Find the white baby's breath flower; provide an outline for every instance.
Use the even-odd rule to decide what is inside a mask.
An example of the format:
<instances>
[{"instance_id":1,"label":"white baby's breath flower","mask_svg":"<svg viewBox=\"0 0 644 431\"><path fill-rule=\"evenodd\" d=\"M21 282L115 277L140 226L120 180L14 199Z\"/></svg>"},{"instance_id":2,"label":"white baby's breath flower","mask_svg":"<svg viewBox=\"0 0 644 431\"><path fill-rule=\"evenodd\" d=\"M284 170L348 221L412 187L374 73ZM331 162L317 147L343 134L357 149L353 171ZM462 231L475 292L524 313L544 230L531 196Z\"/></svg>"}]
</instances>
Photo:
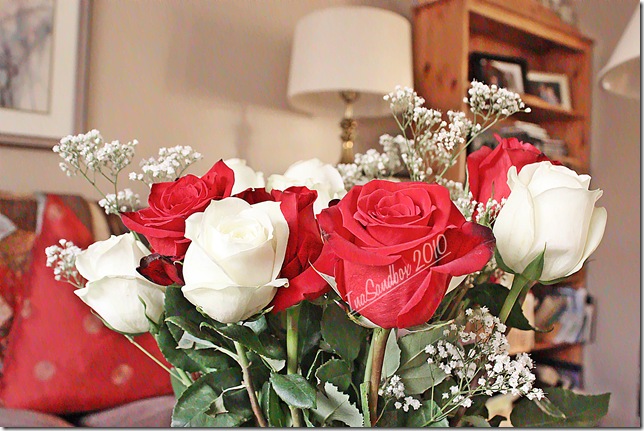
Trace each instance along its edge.
<instances>
[{"instance_id":1,"label":"white baby's breath flower","mask_svg":"<svg viewBox=\"0 0 644 431\"><path fill-rule=\"evenodd\" d=\"M61 238L58 245L53 245L46 248L45 251L47 257L46 266L53 268L54 276L55 280L67 282L78 288L82 287L83 283L75 265L77 256L83 251L72 242Z\"/></svg>"},{"instance_id":2,"label":"white baby's breath flower","mask_svg":"<svg viewBox=\"0 0 644 431\"><path fill-rule=\"evenodd\" d=\"M181 176L189 166L202 158L201 154L193 149L189 146L175 146L168 148L164 147L159 149L157 158L154 157L144 160L140 163L141 173L129 173L129 179L141 181L150 186L155 183L173 181Z\"/></svg>"}]
</instances>

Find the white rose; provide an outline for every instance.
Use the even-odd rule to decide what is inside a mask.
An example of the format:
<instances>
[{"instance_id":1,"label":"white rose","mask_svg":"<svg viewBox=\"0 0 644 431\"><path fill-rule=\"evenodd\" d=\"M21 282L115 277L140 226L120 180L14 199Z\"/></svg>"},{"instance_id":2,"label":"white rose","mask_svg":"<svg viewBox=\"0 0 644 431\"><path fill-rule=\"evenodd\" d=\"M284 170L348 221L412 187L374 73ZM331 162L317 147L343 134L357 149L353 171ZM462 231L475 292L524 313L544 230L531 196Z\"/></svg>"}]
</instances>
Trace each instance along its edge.
<instances>
[{"instance_id":1,"label":"white rose","mask_svg":"<svg viewBox=\"0 0 644 431\"><path fill-rule=\"evenodd\" d=\"M590 176L577 174L566 167L553 165L549 162L541 162L524 166L519 174L513 165L508 172L508 182L511 192L504 206L497 217L493 230L498 251L505 264L516 273L521 273L545 248L544 265L540 280L545 282L568 276L578 271L589 256L598 246L604 233L607 217L605 208L594 206L602 194L601 190L589 190Z\"/></svg>"},{"instance_id":2,"label":"white rose","mask_svg":"<svg viewBox=\"0 0 644 431\"><path fill-rule=\"evenodd\" d=\"M318 191L318 196L314 206L314 211L317 216L323 209L328 207L330 201L334 199L340 199L347 193L341 175L336 168L329 164L324 163L318 159L314 158L309 160L296 162L287 169L283 175L274 174L268 178L266 187L268 192L273 189L284 190L292 186L305 186L310 189Z\"/></svg>"},{"instance_id":3,"label":"white rose","mask_svg":"<svg viewBox=\"0 0 644 431\"><path fill-rule=\"evenodd\" d=\"M271 302L278 288L286 284L288 279L278 279L284 259L289 235L288 225L282 213L278 202L264 202L252 205L238 198L231 197L211 203L203 213L195 213L186 220L186 237L192 240L185 256L183 270L185 285L182 289L185 297L193 304L200 307L212 318L223 323L233 323L247 318L263 309Z\"/></svg>"},{"instance_id":4,"label":"white rose","mask_svg":"<svg viewBox=\"0 0 644 431\"><path fill-rule=\"evenodd\" d=\"M246 160L237 158L225 159L224 163L234 171L234 184L232 190L232 194L237 194L249 188L262 188L265 186L264 175L262 172L256 172L246 164Z\"/></svg>"},{"instance_id":5,"label":"white rose","mask_svg":"<svg viewBox=\"0 0 644 431\"><path fill-rule=\"evenodd\" d=\"M165 291L165 287L152 283L139 274L136 270L141 259L150 254L149 250L130 233L118 236L112 235L109 239L92 244L76 258L76 267L79 272L88 282L84 288L74 291L82 300L93 309L112 327L120 332L132 334L147 332L149 328L148 318L158 323L163 312Z\"/></svg>"}]
</instances>

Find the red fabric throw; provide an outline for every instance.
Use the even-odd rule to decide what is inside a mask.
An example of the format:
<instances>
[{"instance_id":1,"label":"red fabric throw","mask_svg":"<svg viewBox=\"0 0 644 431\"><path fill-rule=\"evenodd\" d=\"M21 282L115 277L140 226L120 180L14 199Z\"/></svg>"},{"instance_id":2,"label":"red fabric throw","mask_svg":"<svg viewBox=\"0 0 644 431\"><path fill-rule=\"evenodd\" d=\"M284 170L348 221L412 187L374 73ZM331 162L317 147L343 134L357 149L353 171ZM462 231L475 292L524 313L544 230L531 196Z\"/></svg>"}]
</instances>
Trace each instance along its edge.
<instances>
[{"instance_id":1,"label":"red fabric throw","mask_svg":"<svg viewBox=\"0 0 644 431\"><path fill-rule=\"evenodd\" d=\"M93 240L91 233L59 197L48 195L44 213L41 232L34 244L30 276L26 279L21 292L16 292L16 314L8 339L8 345L5 354L4 371L0 385L0 399L5 407L27 409L56 414L80 412L107 408L143 398L172 393L169 375L154 363L121 335L109 330L73 292L73 286L54 280L52 268L46 267L45 248L58 242L62 238L72 241L81 248L86 248ZM138 342L157 357L163 358L150 334L136 338Z\"/></svg>"}]
</instances>

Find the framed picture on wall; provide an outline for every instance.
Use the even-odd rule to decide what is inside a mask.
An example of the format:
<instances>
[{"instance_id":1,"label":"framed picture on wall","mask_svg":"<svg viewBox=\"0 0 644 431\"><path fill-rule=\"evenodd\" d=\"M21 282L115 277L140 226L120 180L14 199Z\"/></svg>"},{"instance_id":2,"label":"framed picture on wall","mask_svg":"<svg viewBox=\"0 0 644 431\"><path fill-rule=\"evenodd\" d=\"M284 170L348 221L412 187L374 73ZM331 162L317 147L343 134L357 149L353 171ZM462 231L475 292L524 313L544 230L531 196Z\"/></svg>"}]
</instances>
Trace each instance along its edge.
<instances>
[{"instance_id":1,"label":"framed picture on wall","mask_svg":"<svg viewBox=\"0 0 644 431\"><path fill-rule=\"evenodd\" d=\"M527 74L527 81L528 93L534 95L551 104L570 110L572 106L567 75L562 74L532 71Z\"/></svg>"},{"instance_id":2,"label":"framed picture on wall","mask_svg":"<svg viewBox=\"0 0 644 431\"><path fill-rule=\"evenodd\" d=\"M29 2L18 0L2 0L0 4L0 84L0 145L27 148L50 148L64 136L81 132L85 125L85 92L88 46L89 0L33 0Z\"/></svg>"},{"instance_id":3,"label":"framed picture on wall","mask_svg":"<svg viewBox=\"0 0 644 431\"><path fill-rule=\"evenodd\" d=\"M526 67L526 60L521 58L501 56L478 52L470 53L470 77L489 85L494 85L518 93L525 93Z\"/></svg>"}]
</instances>

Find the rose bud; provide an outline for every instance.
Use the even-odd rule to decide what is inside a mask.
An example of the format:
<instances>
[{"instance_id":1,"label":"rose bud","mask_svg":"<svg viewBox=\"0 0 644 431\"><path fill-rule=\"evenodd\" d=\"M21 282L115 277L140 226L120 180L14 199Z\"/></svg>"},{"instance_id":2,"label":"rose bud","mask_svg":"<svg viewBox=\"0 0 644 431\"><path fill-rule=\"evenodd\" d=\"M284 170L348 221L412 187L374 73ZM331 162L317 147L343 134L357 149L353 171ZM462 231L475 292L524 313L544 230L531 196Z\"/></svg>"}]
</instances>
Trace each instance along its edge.
<instances>
[{"instance_id":1,"label":"rose bud","mask_svg":"<svg viewBox=\"0 0 644 431\"><path fill-rule=\"evenodd\" d=\"M131 234L131 233L118 236L112 236L107 240L97 242L91 245L76 258L76 266L80 274L88 281L85 287L74 291L82 300L99 314L104 321L117 331L130 334L137 334L149 331L149 319L158 323L163 311L165 287L152 283L139 274L136 269L141 259L151 252Z\"/></svg>"},{"instance_id":2,"label":"rose bud","mask_svg":"<svg viewBox=\"0 0 644 431\"><path fill-rule=\"evenodd\" d=\"M601 190L589 190L590 176L577 174L564 166L556 166L549 162L542 162L525 166L519 174L516 167L511 167L508 173L508 185L511 191L507 201L497 217L493 230L497 244L497 249L505 265L515 272L520 273L545 250L543 269L539 280L545 282L568 276L578 271L589 256L598 246L604 233L607 217L605 208L594 206L602 194Z\"/></svg>"}]
</instances>

